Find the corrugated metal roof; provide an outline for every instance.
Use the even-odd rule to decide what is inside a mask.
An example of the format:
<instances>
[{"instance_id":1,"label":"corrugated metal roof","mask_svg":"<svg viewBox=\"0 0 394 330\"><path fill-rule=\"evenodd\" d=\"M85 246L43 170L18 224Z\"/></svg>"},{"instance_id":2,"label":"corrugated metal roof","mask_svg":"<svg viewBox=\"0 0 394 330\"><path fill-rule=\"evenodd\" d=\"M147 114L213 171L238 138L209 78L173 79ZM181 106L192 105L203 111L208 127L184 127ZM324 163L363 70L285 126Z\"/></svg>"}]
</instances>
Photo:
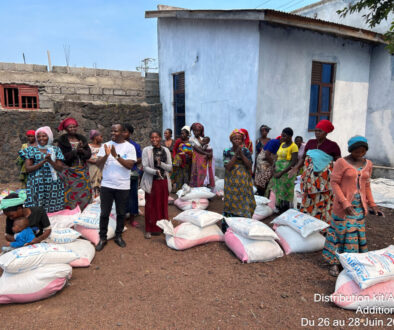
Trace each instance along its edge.
<instances>
[{"instance_id":1,"label":"corrugated metal roof","mask_svg":"<svg viewBox=\"0 0 394 330\"><path fill-rule=\"evenodd\" d=\"M346 37L359 40L378 43L386 43L383 38L383 35L370 30L363 29L322 20L270 9L248 9L226 10L200 10L178 9L170 7L160 7L169 9L150 11L145 11L145 18L165 18L188 19L239 20L254 20L262 21L299 28Z\"/></svg>"}]
</instances>

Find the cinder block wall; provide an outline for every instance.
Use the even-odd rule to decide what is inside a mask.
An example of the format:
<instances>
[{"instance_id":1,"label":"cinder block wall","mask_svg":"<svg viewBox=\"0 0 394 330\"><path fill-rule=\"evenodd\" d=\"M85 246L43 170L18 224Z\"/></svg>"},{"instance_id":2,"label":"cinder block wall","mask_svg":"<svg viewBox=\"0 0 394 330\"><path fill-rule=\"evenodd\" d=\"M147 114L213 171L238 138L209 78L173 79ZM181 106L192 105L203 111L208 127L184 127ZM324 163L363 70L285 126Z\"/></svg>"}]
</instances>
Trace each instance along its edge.
<instances>
[{"instance_id":1,"label":"cinder block wall","mask_svg":"<svg viewBox=\"0 0 394 330\"><path fill-rule=\"evenodd\" d=\"M132 104L145 102L149 104L159 103L159 86L157 73L149 73L143 78L139 72L83 68L57 66L53 66L51 71L44 65L27 64L5 63L0 63L0 84L25 84L39 87L39 98L40 110L53 109L54 102L65 101L93 102L98 104L102 103L107 104Z\"/></svg>"}]
</instances>

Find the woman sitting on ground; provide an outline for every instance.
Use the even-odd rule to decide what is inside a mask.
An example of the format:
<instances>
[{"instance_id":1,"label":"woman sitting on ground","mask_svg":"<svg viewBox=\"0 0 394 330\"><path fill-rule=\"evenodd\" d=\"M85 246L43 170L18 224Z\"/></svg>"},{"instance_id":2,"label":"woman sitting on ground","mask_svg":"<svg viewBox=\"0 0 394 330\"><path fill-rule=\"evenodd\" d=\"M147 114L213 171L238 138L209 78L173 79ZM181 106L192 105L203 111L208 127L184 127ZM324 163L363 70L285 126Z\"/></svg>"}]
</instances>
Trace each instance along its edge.
<instances>
[{"instance_id":1,"label":"woman sitting on ground","mask_svg":"<svg viewBox=\"0 0 394 330\"><path fill-rule=\"evenodd\" d=\"M91 200L92 193L88 167L87 162L91 157L91 150L85 137L77 133L78 122L73 118L65 118L60 124L58 128L59 131L67 131L57 139L58 144L65 158L64 163L68 166L63 173L65 180L65 208L69 209L73 209L79 205L82 212Z\"/></svg>"},{"instance_id":2,"label":"woman sitting on ground","mask_svg":"<svg viewBox=\"0 0 394 330\"><path fill-rule=\"evenodd\" d=\"M339 272L339 261L337 257L337 253L361 253L368 252L367 243L365 232L365 217L368 211L368 207L372 208L372 213L383 216L383 213L379 210L374 201L370 186L370 180L372 172L372 162L364 158L368 148L368 143L366 138L361 136L354 136L348 142L348 147L349 155L336 161L331 176L331 184L334 194L334 202L330 226L327 231L325 246L323 250L323 258L331 265L330 272L331 276L337 276Z\"/></svg>"},{"instance_id":3,"label":"woman sitting on ground","mask_svg":"<svg viewBox=\"0 0 394 330\"><path fill-rule=\"evenodd\" d=\"M252 218L256 205L253 190L253 183L251 173L252 163L252 156L250 152L244 145L244 134L239 130L235 128L229 137L233 147L223 150L223 161L225 169L224 184L224 208L223 215L226 217L239 217Z\"/></svg>"},{"instance_id":4,"label":"woman sitting on ground","mask_svg":"<svg viewBox=\"0 0 394 330\"><path fill-rule=\"evenodd\" d=\"M51 231L51 227L49 219L43 207L25 207L24 205L26 198L26 193L22 191L18 193L12 193L2 199L0 203L0 209L2 209L6 217L5 239L9 242L13 242L15 233L13 230L14 220L15 220L21 217L26 217L29 221L29 227L34 228L35 239L32 240L29 244L39 243L49 237Z\"/></svg>"},{"instance_id":5,"label":"woman sitting on ground","mask_svg":"<svg viewBox=\"0 0 394 330\"><path fill-rule=\"evenodd\" d=\"M277 152L277 159L275 163L275 168L273 178L273 189L276 199L276 205L279 211L282 213L289 209L294 198L294 182L297 174L287 174L297 162L298 154L298 146L292 141L293 131L290 127L283 129L281 137L281 144Z\"/></svg>"},{"instance_id":6,"label":"woman sitting on ground","mask_svg":"<svg viewBox=\"0 0 394 330\"><path fill-rule=\"evenodd\" d=\"M25 162L25 167L28 174L27 187L27 199L25 203L26 207L44 207L45 211L49 213L55 212L64 209L64 181L59 175L63 168L64 157L61 151L58 147L52 145L53 141L53 134L49 126L38 128L35 133L37 142L37 146L32 146L22 150L19 152L20 156Z\"/></svg>"},{"instance_id":7,"label":"woman sitting on ground","mask_svg":"<svg viewBox=\"0 0 394 330\"><path fill-rule=\"evenodd\" d=\"M144 171L141 183L141 189L145 191L145 198L146 202L145 209L145 238L150 239L152 234L159 234L163 231L156 226L156 222L163 219L168 219L168 197L171 190L171 183L169 173L172 169L171 155L169 151L166 147L161 146L161 133L157 131L152 131L150 134L151 145L143 149L142 158L143 171Z\"/></svg>"}]
</instances>

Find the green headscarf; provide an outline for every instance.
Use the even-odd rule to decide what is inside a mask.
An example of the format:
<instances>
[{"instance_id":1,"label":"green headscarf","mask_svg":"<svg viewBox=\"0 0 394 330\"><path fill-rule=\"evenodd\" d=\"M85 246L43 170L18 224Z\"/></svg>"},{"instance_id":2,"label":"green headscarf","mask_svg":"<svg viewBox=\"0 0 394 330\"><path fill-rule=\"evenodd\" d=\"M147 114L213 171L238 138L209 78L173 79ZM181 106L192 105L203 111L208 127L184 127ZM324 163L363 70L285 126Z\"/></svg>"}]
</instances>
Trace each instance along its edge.
<instances>
[{"instance_id":1,"label":"green headscarf","mask_svg":"<svg viewBox=\"0 0 394 330\"><path fill-rule=\"evenodd\" d=\"M26 192L25 190L21 190L18 194L18 197L16 198L3 198L0 203L0 209L2 210L13 207L21 205L21 207L24 203L27 197Z\"/></svg>"}]
</instances>

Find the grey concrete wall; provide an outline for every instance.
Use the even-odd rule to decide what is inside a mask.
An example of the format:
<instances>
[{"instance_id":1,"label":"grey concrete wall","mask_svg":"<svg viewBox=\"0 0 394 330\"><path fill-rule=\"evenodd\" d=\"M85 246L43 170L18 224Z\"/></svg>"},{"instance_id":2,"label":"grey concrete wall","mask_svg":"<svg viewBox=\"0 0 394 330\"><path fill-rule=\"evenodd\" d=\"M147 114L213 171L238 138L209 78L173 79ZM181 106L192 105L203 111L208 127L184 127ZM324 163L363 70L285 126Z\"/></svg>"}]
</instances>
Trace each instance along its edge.
<instances>
[{"instance_id":1,"label":"grey concrete wall","mask_svg":"<svg viewBox=\"0 0 394 330\"><path fill-rule=\"evenodd\" d=\"M139 72L83 68L76 68L70 67L54 66L50 72L47 70L47 66L30 64L0 63L0 84L26 84L39 87L39 99L40 109L53 109L54 102L67 101L92 102L96 104L133 104L145 102L149 104L159 103L159 91L158 74L152 73L143 78Z\"/></svg>"},{"instance_id":2,"label":"grey concrete wall","mask_svg":"<svg viewBox=\"0 0 394 330\"><path fill-rule=\"evenodd\" d=\"M55 102L52 110L36 110L32 111L24 110L19 111L11 110L4 110L0 111L0 126L1 146L0 169L0 182L4 183L15 182L18 177L18 170L15 162L20 145L26 142L25 133L27 129L36 129L42 126L50 126L55 136L59 135L56 129L61 120L68 116L76 118L79 123L78 131L87 137L90 129L99 129L102 133L105 141L110 140L110 129L113 124L118 123L131 123L135 129L133 137L143 148L149 144L149 132L154 129L162 130L162 113L160 104L142 104L127 105L111 104L103 105L81 102L69 102Z\"/></svg>"}]
</instances>

